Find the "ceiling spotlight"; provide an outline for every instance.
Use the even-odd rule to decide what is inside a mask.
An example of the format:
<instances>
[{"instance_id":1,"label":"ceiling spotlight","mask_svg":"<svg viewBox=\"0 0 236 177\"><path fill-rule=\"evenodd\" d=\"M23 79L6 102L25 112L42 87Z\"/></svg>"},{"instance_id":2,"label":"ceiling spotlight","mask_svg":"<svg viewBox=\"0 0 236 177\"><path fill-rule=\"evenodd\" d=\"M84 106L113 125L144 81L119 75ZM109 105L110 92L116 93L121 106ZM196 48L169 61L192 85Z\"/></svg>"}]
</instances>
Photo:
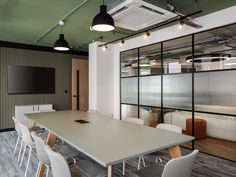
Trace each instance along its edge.
<instances>
[{"instance_id":1,"label":"ceiling spotlight","mask_svg":"<svg viewBox=\"0 0 236 177\"><path fill-rule=\"evenodd\" d=\"M120 41L120 46L123 46L125 42L123 39Z\"/></svg>"},{"instance_id":2,"label":"ceiling spotlight","mask_svg":"<svg viewBox=\"0 0 236 177\"><path fill-rule=\"evenodd\" d=\"M150 35L150 34L147 30L144 34L144 39L147 39Z\"/></svg>"},{"instance_id":3,"label":"ceiling spotlight","mask_svg":"<svg viewBox=\"0 0 236 177\"><path fill-rule=\"evenodd\" d=\"M62 27L64 24L65 23L61 20L60 19L59 24L61 28L61 33L59 34L59 38L54 44L54 49L60 51L66 51L70 50L68 43L64 38L64 34L62 32Z\"/></svg>"},{"instance_id":4,"label":"ceiling spotlight","mask_svg":"<svg viewBox=\"0 0 236 177\"><path fill-rule=\"evenodd\" d=\"M179 21L178 19L178 29L182 29L184 24L184 22L181 18Z\"/></svg>"},{"instance_id":5,"label":"ceiling spotlight","mask_svg":"<svg viewBox=\"0 0 236 177\"><path fill-rule=\"evenodd\" d=\"M100 6L100 11L93 19L91 28L96 31L107 32L107 31L111 31L115 29L115 26L114 21L110 14L107 13L107 7L108 6L104 5L104 1L103 0L103 5Z\"/></svg>"},{"instance_id":6,"label":"ceiling spotlight","mask_svg":"<svg viewBox=\"0 0 236 177\"><path fill-rule=\"evenodd\" d=\"M103 51L106 51L107 49L107 45L103 45L102 48Z\"/></svg>"}]
</instances>

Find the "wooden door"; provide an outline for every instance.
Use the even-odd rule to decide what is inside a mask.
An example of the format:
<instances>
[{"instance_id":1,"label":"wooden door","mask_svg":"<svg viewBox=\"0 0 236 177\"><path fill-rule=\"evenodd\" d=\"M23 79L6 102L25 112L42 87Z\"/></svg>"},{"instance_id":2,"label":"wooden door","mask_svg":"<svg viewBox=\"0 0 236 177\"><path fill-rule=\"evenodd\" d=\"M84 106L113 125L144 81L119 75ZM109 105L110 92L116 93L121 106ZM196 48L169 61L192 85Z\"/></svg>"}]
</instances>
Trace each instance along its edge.
<instances>
[{"instance_id":1,"label":"wooden door","mask_svg":"<svg viewBox=\"0 0 236 177\"><path fill-rule=\"evenodd\" d=\"M76 110L87 111L88 109L88 60L82 59L72 59L72 100L72 110Z\"/></svg>"}]
</instances>

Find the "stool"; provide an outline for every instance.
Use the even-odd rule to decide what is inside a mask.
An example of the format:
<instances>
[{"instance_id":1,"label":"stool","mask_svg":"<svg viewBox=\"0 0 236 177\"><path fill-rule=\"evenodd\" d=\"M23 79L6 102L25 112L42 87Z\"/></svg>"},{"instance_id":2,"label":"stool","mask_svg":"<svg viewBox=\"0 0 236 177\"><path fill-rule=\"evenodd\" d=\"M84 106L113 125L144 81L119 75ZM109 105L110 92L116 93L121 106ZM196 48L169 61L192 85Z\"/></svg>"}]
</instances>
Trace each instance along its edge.
<instances>
[{"instance_id":1,"label":"stool","mask_svg":"<svg viewBox=\"0 0 236 177\"><path fill-rule=\"evenodd\" d=\"M207 138L206 137L206 121L204 119L196 118L194 120L194 135L196 140L203 139ZM188 118L187 120L186 118L186 132L188 135L192 135L192 118Z\"/></svg>"}]
</instances>

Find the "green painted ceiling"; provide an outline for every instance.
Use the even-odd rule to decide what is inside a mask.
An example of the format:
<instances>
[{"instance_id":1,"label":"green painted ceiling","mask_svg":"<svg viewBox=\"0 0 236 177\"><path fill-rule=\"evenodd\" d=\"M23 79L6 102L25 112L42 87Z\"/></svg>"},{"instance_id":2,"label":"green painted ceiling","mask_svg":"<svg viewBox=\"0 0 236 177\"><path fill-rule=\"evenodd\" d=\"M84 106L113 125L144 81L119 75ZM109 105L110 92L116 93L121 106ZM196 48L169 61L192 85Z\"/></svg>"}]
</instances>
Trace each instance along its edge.
<instances>
[{"instance_id":1,"label":"green painted ceiling","mask_svg":"<svg viewBox=\"0 0 236 177\"><path fill-rule=\"evenodd\" d=\"M15 42L45 46L52 46L60 33L60 29L58 26L38 42L33 42L52 27L61 19L78 6L85 1L83 0L0 0L0 40L5 41ZM102 2L102 0L88 0L86 3L68 18L66 19L63 31L67 40L75 50L88 51L88 44L93 40L95 40L102 36L104 41L108 41L120 38L127 34L131 34L133 32L124 29L116 28L116 32L109 32L105 33L97 32L93 32L89 30L92 19L99 11L99 6ZM228 0L224 1L220 0L168 0L169 3L175 6L176 11L186 14L191 13L200 9L204 11L199 16L214 12L231 6L236 5L236 0Z\"/></svg>"}]
</instances>

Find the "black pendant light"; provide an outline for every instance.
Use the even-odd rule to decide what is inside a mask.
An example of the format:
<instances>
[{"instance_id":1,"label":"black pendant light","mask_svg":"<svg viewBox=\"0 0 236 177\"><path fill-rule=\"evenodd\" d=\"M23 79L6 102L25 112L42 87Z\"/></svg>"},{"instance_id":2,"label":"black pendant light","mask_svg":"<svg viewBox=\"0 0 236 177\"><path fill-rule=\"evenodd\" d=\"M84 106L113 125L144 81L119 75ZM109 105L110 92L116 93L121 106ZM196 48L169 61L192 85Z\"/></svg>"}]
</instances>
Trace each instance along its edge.
<instances>
[{"instance_id":1,"label":"black pendant light","mask_svg":"<svg viewBox=\"0 0 236 177\"><path fill-rule=\"evenodd\" d=\"M92 27L92 30L104 32L111 31L115 29L114 21L112 17L107 12L107 7L108 6L104 5L104 0L103 1L103 5L100 6L100 13L97 14L93 19L91 29Z\"/></svg>"},{"instance_id":2,"label":"black pendant light","mask_svg":"<svg viewBox=\"0 0 236 177\"><path fill-rule=\"evenodd\" d=\"M62 34L62 27L64 24L64 22L63 21L59 21L59 25L61 26L61 33L59 34L59 38L54 44L54 49L60 51L66 51L70 50L68 43L64 38L64 34Z\"/></svg>"}]
</instances>

